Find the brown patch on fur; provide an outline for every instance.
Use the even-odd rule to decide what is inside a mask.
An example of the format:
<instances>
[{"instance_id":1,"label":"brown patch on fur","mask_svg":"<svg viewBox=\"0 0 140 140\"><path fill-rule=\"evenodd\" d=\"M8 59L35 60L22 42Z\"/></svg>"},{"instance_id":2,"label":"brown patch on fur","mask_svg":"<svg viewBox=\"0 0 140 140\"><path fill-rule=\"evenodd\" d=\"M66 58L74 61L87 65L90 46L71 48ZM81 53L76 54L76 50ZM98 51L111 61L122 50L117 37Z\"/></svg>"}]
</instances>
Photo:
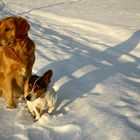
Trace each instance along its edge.
<instances>
[{"instance_id":1,"label":"brown patch on fur","mask_svg":"<svg viewBox=\"0 0 140 140\"><path fill-rule=\"evenodd\" d=\"M41 96L45 91L47 89L44 88L42 88L36 91L37 95L36 96L37 98Z\"/></svg>"}]
</instances>

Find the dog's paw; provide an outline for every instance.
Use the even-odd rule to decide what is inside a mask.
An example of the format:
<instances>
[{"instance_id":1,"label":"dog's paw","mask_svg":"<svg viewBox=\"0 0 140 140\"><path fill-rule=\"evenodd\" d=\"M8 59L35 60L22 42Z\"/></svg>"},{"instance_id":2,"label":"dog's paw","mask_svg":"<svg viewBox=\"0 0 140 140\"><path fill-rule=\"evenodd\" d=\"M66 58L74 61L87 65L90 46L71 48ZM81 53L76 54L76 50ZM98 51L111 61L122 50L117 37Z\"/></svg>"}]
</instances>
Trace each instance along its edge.
<instances>
[{"instance_id":1,"label":"dog's paw","mask_svg":"<svg viewBox=\"0 0 140 140\"><path fill-rule=\"evenodd\" d=\"M34 123L35 122L39 121L37 119L33 119Z\"/></svg>"},{"instance_id":2,"label":"dog's paw","mask_svg":"<svg viewBox=\"0 0 140 140\"><path fill-rule=\"evenodd\" d=\"M54 109L54 107L50 107L48 110L48 113L51 114L52 114L52 113Z\"/></svg>"},{"instance_id":3,"label":"dog's paw","mask_svg":"<svg viewBox=\"0 0 140 140\"><path fill-rule=\"evenodd\" d=\"M16 108L16 105L14 104L10 105L5 106L8 107L6 108L12 109Z\"/></svg>"},{"instance_id":4,"label":"dog's paw","mask_svg":"<svg viewBox=\"0 0 140 140\"><path fill-rule=\"evenodd\" d=\"M20 98L21 96L21 94L19 93L14 93L14 98Z\"/></svg>"},{"instance_id":5,"label":"dog's paw","mask_svg":"<svg viewBox=\"0 0 140 140\"><path fill-rule=\"evenodd\" d=\"M16 108L16 105L13 100L7 100L6 105L7 108L11 109Z\"/></svg>"},{"instance_id":6,"label":"dog's paw","mask_svg":"<svg viewBox=\"0 0 140 140\"><path fill-rule=\"evenodd\" d=\"M19 98L19 99L21 102L25 102L26 101L24 96L22 94Z\"/></svg>"},{"instance_id":7,"label":"dog's paw","mask_svg":"<svg viewBox=\"0 0 140 140\"><path fill-rule=\"evenodd\" d=\"M38 121L41 117L40 116L36 116L34 119L34 122Z\"/></svg>"}]
</instances>

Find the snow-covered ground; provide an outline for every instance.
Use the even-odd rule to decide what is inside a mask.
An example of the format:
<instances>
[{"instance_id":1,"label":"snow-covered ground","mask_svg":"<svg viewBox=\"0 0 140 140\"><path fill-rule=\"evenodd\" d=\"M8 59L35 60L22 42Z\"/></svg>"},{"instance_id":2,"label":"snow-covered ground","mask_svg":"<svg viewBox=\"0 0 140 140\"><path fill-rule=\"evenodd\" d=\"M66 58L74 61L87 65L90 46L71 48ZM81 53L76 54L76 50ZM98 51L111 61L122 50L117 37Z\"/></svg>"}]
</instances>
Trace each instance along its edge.
<instances>
[{"instance_id":1,"label":"snow-covered ground","mask_svg":"<svg viewBox=\"0 0 140 140\"><path fill-rule=\"evenodd\" d=\"M0 17L4 17L12 15L19 15L25 17L31 25L30 36L36 44L36 61L34 65L33 72L39 75L51 68L54 72L52 83L58 94L58 99L56 112L51 116L44 114L38 122L34 122L27 110L25 103L18 103L18 107L13 110L6 109L2 98L0 101L0 140L140 140L140 55L140 1L138 0L84 0L42 0L38 1L30 0L0 0Z\"/></svg>"}]
</instances>

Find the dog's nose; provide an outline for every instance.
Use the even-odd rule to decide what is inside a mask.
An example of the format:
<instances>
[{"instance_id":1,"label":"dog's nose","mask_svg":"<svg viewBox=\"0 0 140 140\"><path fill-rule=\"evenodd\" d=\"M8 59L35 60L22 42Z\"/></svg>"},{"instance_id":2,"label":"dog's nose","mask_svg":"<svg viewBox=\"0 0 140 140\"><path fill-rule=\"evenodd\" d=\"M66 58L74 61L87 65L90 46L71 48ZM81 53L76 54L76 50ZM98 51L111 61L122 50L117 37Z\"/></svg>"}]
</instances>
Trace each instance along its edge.
<instances>
[{"instance_id":1,"label":"dog's nose","mask_svg":"<svg viewBox=\"0 0 140 140\"><path fill-rule=\"evenodd\" d=\"M26 100L31 101L31 97L30 93L27 97L26 95Z\"/></svg>"}]
</instances>

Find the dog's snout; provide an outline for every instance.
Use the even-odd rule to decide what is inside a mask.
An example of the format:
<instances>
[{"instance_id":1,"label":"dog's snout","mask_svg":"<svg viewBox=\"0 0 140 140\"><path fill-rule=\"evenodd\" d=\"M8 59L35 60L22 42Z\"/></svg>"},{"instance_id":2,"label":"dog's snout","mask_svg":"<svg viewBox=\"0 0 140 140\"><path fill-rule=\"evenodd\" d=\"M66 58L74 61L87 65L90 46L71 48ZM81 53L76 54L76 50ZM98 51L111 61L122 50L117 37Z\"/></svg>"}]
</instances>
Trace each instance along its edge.
<instances>
[{"instance_id":1,"label":"dog's snout","mask_svg":"<svg viewBox=\"0 0 140 140\"><path fill-rule=\"evenodd\" d=\"M36 94L37 93L31 92L26 96L26 100L31 101L33 101L37 99Z\"/></svg>"},{"instance_id":2,"label":"dog's snout","mask_svg":"<svg viewBox=\"0 0 140 140\"><path fill-rule=\"evenodd\" d=\"M31 101L31 95L30 93L27 97L26 95L26 100Z\"/></svg>"}]
</instances>

